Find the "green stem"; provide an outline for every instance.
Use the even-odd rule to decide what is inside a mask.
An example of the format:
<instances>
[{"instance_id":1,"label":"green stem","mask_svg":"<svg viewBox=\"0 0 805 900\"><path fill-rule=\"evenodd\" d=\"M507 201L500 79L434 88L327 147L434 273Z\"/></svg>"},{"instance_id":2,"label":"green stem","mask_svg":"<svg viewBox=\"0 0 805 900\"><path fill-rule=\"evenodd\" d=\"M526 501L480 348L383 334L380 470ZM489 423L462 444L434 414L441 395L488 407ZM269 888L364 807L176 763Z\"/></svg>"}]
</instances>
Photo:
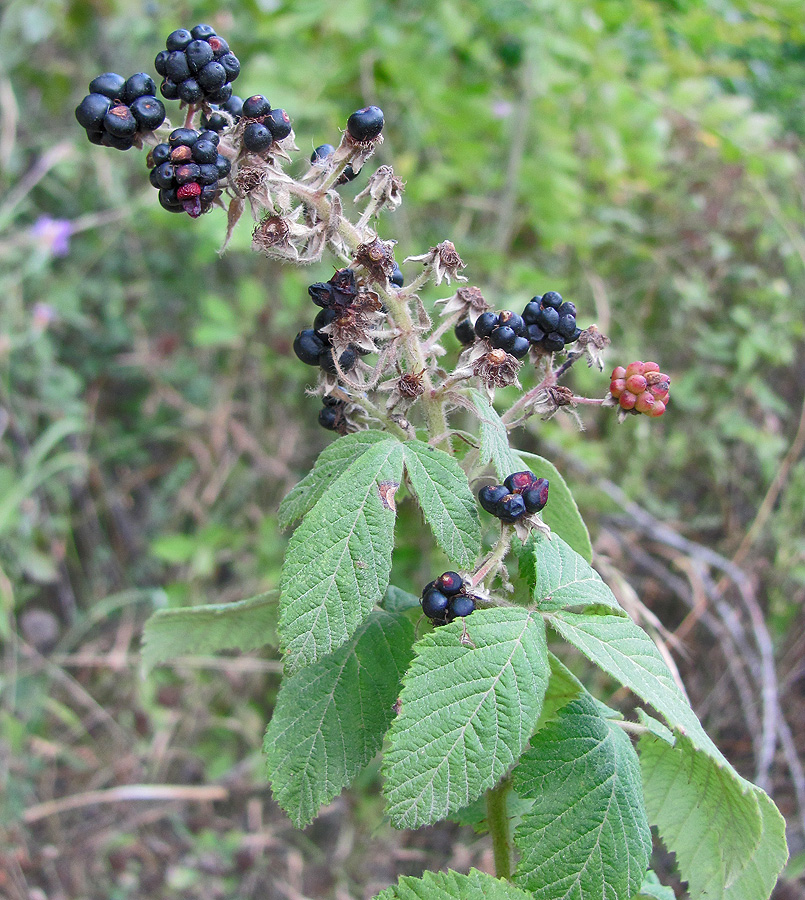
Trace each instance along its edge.
<instances>
[{"instance_id":1,"label":"green stem","mask_svg":"<svg viewBox=\"0 0 805 900\"><path fill-rule=\"evenodd\" d=\"M511 881L512 869L512 849L510 833L510 825L507 810L507 797L510 787L510 778L507 776L496 786L486 792L487 819L493 847L493 854L496 876Z\"/></svg>"}]
</instances>

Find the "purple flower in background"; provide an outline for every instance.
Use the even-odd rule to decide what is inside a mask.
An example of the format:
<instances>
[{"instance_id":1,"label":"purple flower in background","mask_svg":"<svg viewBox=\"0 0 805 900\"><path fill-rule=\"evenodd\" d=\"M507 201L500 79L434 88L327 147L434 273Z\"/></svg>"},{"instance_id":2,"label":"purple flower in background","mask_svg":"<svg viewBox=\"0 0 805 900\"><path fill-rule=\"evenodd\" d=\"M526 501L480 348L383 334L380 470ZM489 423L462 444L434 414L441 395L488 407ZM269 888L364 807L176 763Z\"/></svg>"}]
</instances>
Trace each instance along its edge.
<instances>
[{"instance_id":1,"label":"purple flower in background","mask_svg":"<svg viewBox=\"0 0 805 900\"><path fill-rule=\"evenodd\" d=\"M65 257L69 251L69 241L72 231L72 225L70 221L65 219L54 219L46 215L39 217L30 229L30 235L37 243L56 257Z\"/></svg>"}]
</instances>

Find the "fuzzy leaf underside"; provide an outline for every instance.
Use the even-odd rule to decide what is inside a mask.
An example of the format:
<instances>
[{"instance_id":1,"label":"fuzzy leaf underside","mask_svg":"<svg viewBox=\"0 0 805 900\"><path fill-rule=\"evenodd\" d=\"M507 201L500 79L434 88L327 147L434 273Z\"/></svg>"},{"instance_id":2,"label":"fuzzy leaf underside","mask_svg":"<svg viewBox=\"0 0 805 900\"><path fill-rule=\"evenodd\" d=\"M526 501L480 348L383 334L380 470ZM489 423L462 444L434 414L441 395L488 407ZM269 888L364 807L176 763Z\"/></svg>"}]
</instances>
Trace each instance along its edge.
<instances>
[{"instance_id":1,"label":"fuzzy leaf underside","mask_svg":"<svg viewBox=\"0 0 805 900\"><path fill-rule=\"evenodd\" d=\"M373 900L528 900L530 895L508 882L472 868L467 876L449 870L445 872L425 872L422 878L411 876L402 876L397 884L390 887L378 894Z\"/></svg>"},{"instance_id":2,"label":"fuzzy leaf underside","mask_svg":"<svg viewBox=\"0 0 805 900\"><path fill-rule=\"evenodd\" d=\"M384 595L389 580L396 510L393 497L402 477L403 449L397 439L386 439L371 446L327 489L293 534L287 551L281 579L280 639L285 655L286 672L290 674L332 652L345 643Z\"/></svg>"},{"instance_id":3,"label":"fuzzy leaf underside","mask_svg":"<svg viewBox=\"0 0 805 900\"><path fill-rule=\"evenodd\" d=\"M403 681L400 712L389 732L390 746L384 757L385 792L389 817L397 828L415 828L438 821L467 805L498 781L525 748L539 717L548 680L548 664L544 625L540 616L521 608L497 608L477 611L465 621L470 643L462 643L461 621L436 629L414 645L415 658Z\"/></svg>"},{"instance_id":4,"label":"fuzzy leaf underside","mask_svg":"<svg viewBox=\"0 0 805 900\"><path fill-rule=\"evenodd\" d=\"M646 873L639 892L635 896L634 900L675 900L675 895L674 890L670 887L662 884L654 871L649 869Z\"/></svg>"},{"instance_id":5,"label":"fuzzy leaf underside","mask_svg":"<svg viewBox=\"0 0 805 900\"><path fill-rule=\"evenodd\" d=\"M232 649L247 651L257 649L276 640L276 632L279 592L274 590L238 602L191 607L159 610L150 617L144 626L142 652L142 660L145 671L183 655L204 655Z\"/></svg>"},{"instance_id":6,"label":"fuzzy leaf underside","mask_svg":"<svg viewBox=\"0 0 805 900\"><path fill-rule=\"evenodd\" d=\"M672 727L677 727L689 736L696 746L724 765L729 764L707 735L683 693L678 687L654 643L645 631L627 617L608 614L576 613L561 610L546 614L546 621L566 640L582 652L585 656L659 712Z\"/></svg>"},{"instance_id":7,"label":"fuzzy leaf underside","mask_svg":"<svg viewBox=\"0 0 805 900\"><path fill-rule=\"evenodd\" d=\"M593 552L588 530L582 518L575 500L565 480L556 467L548 460L535 454L517 450L516 453L537 477L549 479L550 484L548 501L541 514L543 521L589 563L592 561Z\"/></svg>"},{"instance_id":8,"label":"fuzzy leaf underside","mask_svg":"<svg viewBox=\"0 0 805 900\"><path fill-rule=\"evenodd\" d=\"M562 709L557 719L538 731L514 771L514 786L520 796L536 800L515 831L514 840L522 856L515 875L516 882L541 900L628 900L641 887L651 854L651 835L646 817L637 756L626 734L600 713L597 702L585 695Z\"/></svg>"},{"instance_id":9,"label":"fuzzy leaf underside","mask_svg":"<svg viewBox=\"0 0 805 900\"><path fill-rule=\"evenodd\" d=\"M787 859L784 820L770 799L763 791L741 778L729 767L696 748L691 740L677 732L673 745L649 733L641 737L638 746L646 805L650 821L656 826L665 846L675 854L681 877L686 880L692 900L767 900Z\"/></svg>"},{"instance_id":10,"label":"fuzzy leaf underside","mask_svg":"<svg viewBox=\"0 0 805 900\"><path fill-rule=\"evenodd\" d=\"M388 435L383 432L375 430L366 430L340 437L323 450L317 459L312 470L294 486L281 502L278 512L278 524L284 530L304 516L317 502L330 485L342 475L345 470L368 449L375 444L388 439Z\"/></svg>"},{"instance_id":11,"label":"fuzzy leaf underside","mask_svg":"<svg viewBox=\"0 0 805 900\"><path fill-rule=\"evenodd\" d=\"M265 737L264 748L274 797L299 829L314 819L320 807L340 793L380 749L385 734L394 716L394 704L399 692L401 678L411 659L414 627L405 617L375 609L353 635L350 641L328 656L283 681Z\"/></svg>"},{"instance_id":12,"label":"fuzzy leaf underside","mask_svg":"<svg viewBox=\"0 0 805 900\"><path fill-rule=\"evenodd\" d=\"M529 586L533 599L541 611L551 611L569 607L592 606L605 606L624 614L615 596L596 571L556 533L550 537L533 531L520 552L520 573Z\"/></svg>"},{"instance_id":13,"label":"fuzzy leaf underside","mask_svg":"<svg viewBox=\"0 0 805 900\"><path fill-rule=\"evenodd\" d=\"M502 420L485 395L476 389L471 389L469 393L479 419L481 444L480 449L480 461L482 465L492 462L497 476L501 481L510 474L521 468L521 464L516 454L510 447L506 427Z\"/></svg>"},{"instance_id":14,"label":"fuzzy leaf underside","mask_svg":"<svg viewBox=\"0 0 805 900\"><path fill-rule=\"evenodd\" d=\"M475 498L470 490L466 475L456 460L445 453L418 440L411 440L404 443L405 457L405 466L411 486L421 509L439 545L452 563L465 570L471 570L481 549L481 529Z\"/></svg>"}]
</instances>

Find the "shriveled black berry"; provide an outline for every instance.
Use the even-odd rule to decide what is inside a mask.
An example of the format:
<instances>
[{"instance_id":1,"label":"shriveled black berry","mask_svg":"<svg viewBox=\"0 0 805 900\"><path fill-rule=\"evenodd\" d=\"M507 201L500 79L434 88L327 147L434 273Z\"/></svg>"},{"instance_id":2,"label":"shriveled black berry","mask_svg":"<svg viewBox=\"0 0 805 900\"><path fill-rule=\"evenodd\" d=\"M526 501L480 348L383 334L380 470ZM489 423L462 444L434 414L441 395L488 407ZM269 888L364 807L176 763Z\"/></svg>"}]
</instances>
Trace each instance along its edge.
<instances>
[{"instance_id":1,"label":"shriveled black berry","mask_svg":"<svg viewBox=\"0 0 805 900\"><path fill-rule=\"evenodd\" d=\"M198 24L192 28L190 33L193 38L197 40L207 40L216 35L216 33L213 27L207 24Z\"/></svg>"},{"instance_id":2,"label":"shriveled black berry","mask_svg":"<svg viewBox=\"0 0 805 900\"><path fill-rule=\"evenodd\" d=\"M324 282L322 283L314 283L308 287L308 293L315 304L321 307L329 307L334 301L333 291L332 286L328 283Z\"/></svg>"},{"instance_id":3,"label":"shriveled black berry","mask_svg":"<svg viewBox=\"0 0 805 900\"><path fill-rule=\"evenodd\" d=\"M495 515L503 521L511 523L523 516L526 512L525 503L521 495L515 493L511 493L502 498L498 503Z\"/></svg>"},{"instance_id":4,"label":"shriveled black berry","mask_svg":"<svg viewBox=\"0 0 805 900\"><path fill-rule=\"evenodd\" d=\"M558 292L550 291L543 295L541 299L543 307L549 307L557 309L562 305L563 300L561 295Z\"/></svg>"},{"instance_id":5,"label":"shriveled black berry","mask_svg":"<svg viewBox=\"0 0 805 900\"><path fill-rule=\"evenodd\" d=\"M449 598L436 588L431 588L424 593L421 600L422 609L424 614L430 619L444 618L446 612L449 604Z\"/></svg>"},{"instance_id":6,"label":"shriveled black berry","mask_svg":"<svg viewBox=\"0 0 805 900\"><path fill-rule=\"evenodd\" d=\"M358 292L355 273L351 268L346 267L336 271L329 282L332 288L336 304L340 306L347 306L351 305Z\"/></svg>"},{"instance_id":7,"label":"shriveled black berry","mask_svg":"<svg viewBox=\"0 0 805 900\"><path fill-rule=\"evenodd\" d=\"M166 46L168 51L182 51L188 46L193 39L191 32L185 29L178 29L169 34L166 40Z\"/></svg>"},{"instance_id":8,"label":"shriveled black berry","mask_svg":"<svg viewBox=\"0 0 805 900\"><path fill-rule=\"evenodd\" d=\"M137 122L139 132L153 131L161 125L165 118L165 108L161 101L153 96L140 96L131 103L130 108L132 114Z\"/></svg>"},{"instance_id":9,"label":"shriveled black berry","mask_svg":"<svg viewBox=\"0 0 805 900\"><path fill-rule=\"evenodd\" d=\"M458 593L463 588L463 580L457 572L451 571L445 572L436 579L436 586L440 591L449 597Z\"/></svg>"},{"instance_id":10,"label":"shriveled black berry","mask_svg":"<svg viewBox=\"0 0 805 900\"><path fill-rule=\"evenodd\" d=\"M394 285L400 288L404 286L404 276L398 264L395 261L393 268L392 274L389 280Z\"/></svg>"},{"instance_id":11,"label":"shriveled black berry","mask_svg":"<svg viewBox=\"0 0 805 900\"><path fill-rule=\"evenodd\" d=\"M315 148L311 155L310 160L311 164L318 164L322 163L336 151L332 144L324 144Z\"/></svg>"},{"instance_id":12,"label":"shriveled black berry","mask_svg":"<svg viewBox=\"0 0 805 900\"><path fill-rule=\"evenodd\" d=\"M526 323L520 315L508 310L503 310L498 315L498 321L501 326L505 325L511 328L517 336L524 336L526 332Z\"/></svg>"},{"instance_id":13,"label":"shriveled black berry","mask_svg":"<svg viewBox=\"0 0 805 900\"><path fill-rule=\"evenodd\" d=\"M113 100L123 100L123 91L126 80L121 76L115 73L104 73L94 78L89 84L89 93L94 93L101 94Z\"/></svg>"},{"instance_id":14,"label":"shriveled black berry","mask_svg":"<svg viewBox=\"0 0 805 900\"><path fill-rule=\"evenodd\" d=\"M494 312L484 312L475 321L474 329L477 336L481 338L487 338L498 325L498 314Z\"/></svg>"},{"instance_id":15,"label":"shriveled black berry","mask_svg":"<svg viewBox=\"0 0 805 900\"><path fill-rule=\"evenodd\" d=\"M349 118L347 122L347 131L354 140L361 142L373 140L381 133L384 123L383 111L378 106L369 106L356 111Z\"/></svg>"},{"instance_id":16,"label":"shriveled black berry","mask_svg":"<svg viewBox=\"0 0 805 900\"><path fill-rule=\"evenodd\" d=\"M75 115L79 124L88 131L102 131L104 118L112 105L112 100L105 95L98 93L89 93L75 109Z\"/></svg>"},{"instance_id":17,"label":"shriveled black berry","mask_svg":"<svg viewBox=\"0 0 805 900\"><path fill-rule=\"evenodd\" d=\"M458 340L464 345L471 345L475 340L475 332L471 320L468 318L457 323L454 329L455 334Z\"/></svg>"},{"instance_id":18,"label":"shriveled black berry","mask_svg":"<svg viewBox=\"0 0 805 900\"><path fill-rule=\"evenodd\" d=\"M522 492L522 497L528 513L533 514L542 510L545 506L548 499L549 483L547 479L541 478L535 481L533 485Z\"/></svg>"},{"instance_id":19,"label":"shriveled black berry","mask_svg":"<svg viewBox=\"0 0 805 900\"><path fill-rule=\"evenodd\" d=\"M509 494L509 489L502 485L490 485L481 489L478 495L478 499L481 506L484 510L496 516L497 514L498 503Z\"/></svg>"},{"instance_id":20,"label":"shriveled black berry","mask_svg":"<svg viewBox=\"0 0 805 900\"><path fill-rule=\"evenodd\" d=\"M313 329L305 329L297 334L293 344L293 348L295 353L300 360L307 365L316 366L320 364L320 357L326 346Z\"/></svg>"},{"instance_id":21,"label":"shriveled black berry","mask_svg":"<svg viewBox=\"0 0 805 900\"><path fill-rule=\"evenodd\" d=\"M542 341L542 347L546 350L552 352L557 352L563 350L565 345L564 337L557 332L549 332Z\"/></svg>"},{"instance_id":22,"label":"shriveled black berry","mask_svg":"<svg viewBox=\"0 0 805 900\"><path fill-rule=\"evenodd\" d=\"M265 120L265 124L270 130L274 140L279 141L289 136L293 128L290 118L285 110L274 108L268 115Z\"/></svg>"},{"instance_id":23,"label":"shriveled black berry","mask_svg":"<svg viewBox=\"0 0 805 900\"><path fill-rule=\"evenodd\" d=\"M254 95L244 100L242 108L242 116L246 118L261 118L268 115L271 111L271 107L267 98L262 95Z\"/></svg>"},{"instance_id":24,"label":"shriveled black berry","mask_svg":"<svg viewBox=\"0 0 805 900\"><path fill-rule=\"evenodd\" d=\"M523 471L509 474L504 481L504 485L508 488L511 493L519 492L533 485L536 480L534 475L529 471Z\"/></svg>"},{"instance_id":25,"label":"shriveled black berry","mask_svg":"<svg viewBox=\"0 0 805 900\"><path fill-rule=\"evenodd\" d=\"M255 153L261 153L267 150L273 142L273 138L272 134L266 126L258 122L252 122L246 126L243 132L243 145L249 151Z\"/></svg>"},{"instance_id":26,"label":"shriveled black berry","mask_svg":"<svg viewBox=\"0 0 805 900\"><path fill-rule=\"evenodd\" d=\"M195 78L187 78L178 85L178 91L179 99L188 104L194 104L198 103L204 98L204 91Z\"/></svg>"},{"instance_id":27,"label":"shriveled black berry","mask_svg":"<svg viewBox=\"0 0 805 900\"><path fill-rule=\"evenodd\" d=\"M493 348L503 350L507 352L511 349L517 337L513 329L506 325L500 325L491 331L489 337L489 341Z\"/></svg>"},{"instance_id":28,"label":"shriveled black berry","mask_svg":"<svg viewBox=\"0 0 805 900\"><path fill-rule=\"evenodd\" d=\"M469 615L475 610L476 606L474 597L470 595L459 595L450 599L448 608L450 617L454 618L465 617Z\"/></svg>"},{"instance_id":29,"label":"shriveled black berry","mask_svg":"<svg viewBox=\"0 0 805 900\"><path fill-rule=\"evenodd\" d=\"M515 339L511 348L508 352L517 359L521 359L527 355L531 345L529 339L526 337L517 336Z\"/></svg>"},{"instance_id":30,"label":"shriveled black berry","mask_svg":"<svg viewBox=\"0 0 805 900\"><path fill-rule=\"evenodd\" d=\"M105 116L103 122L105 131L110 135L117 138L130 138L137 132L137 122L128 106L120 105L111 107Z\"/></svg>"},{"instance_id":31,"label":"shriveled black berry","mask_svg":"<svg viewBox=\"0 0 805 900\"><path fill-rule=\"evenodd\" d=\"M329 334L321 334L321 329L326 327L338 318L338 311L331 308L322 308L315 318L313 325L315 332L327 343L329 343Z\"/></svg>"}]
</instances>

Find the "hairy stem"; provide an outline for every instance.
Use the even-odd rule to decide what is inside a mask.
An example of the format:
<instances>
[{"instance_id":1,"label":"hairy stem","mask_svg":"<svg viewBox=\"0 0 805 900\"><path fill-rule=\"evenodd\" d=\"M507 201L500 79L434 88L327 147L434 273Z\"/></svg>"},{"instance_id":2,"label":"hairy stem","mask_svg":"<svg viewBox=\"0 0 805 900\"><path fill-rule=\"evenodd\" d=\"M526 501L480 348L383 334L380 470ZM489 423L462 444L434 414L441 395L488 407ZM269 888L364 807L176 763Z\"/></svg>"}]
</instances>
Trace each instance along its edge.
<instances>
[{"instance_id":1,"label":"hairy stem","mask_svg":"<svg viewBox=\"0 0 805 900\"><path fill-rule=\"evenodd\" d=\"M507 776L493 788L486 792L487 821L493 845L493 855L496 875L500 878L511 880L512 870L512 849L509 818L507 812L507 796L511 785L510 778Z\"/></svg>"}]
</instances>

